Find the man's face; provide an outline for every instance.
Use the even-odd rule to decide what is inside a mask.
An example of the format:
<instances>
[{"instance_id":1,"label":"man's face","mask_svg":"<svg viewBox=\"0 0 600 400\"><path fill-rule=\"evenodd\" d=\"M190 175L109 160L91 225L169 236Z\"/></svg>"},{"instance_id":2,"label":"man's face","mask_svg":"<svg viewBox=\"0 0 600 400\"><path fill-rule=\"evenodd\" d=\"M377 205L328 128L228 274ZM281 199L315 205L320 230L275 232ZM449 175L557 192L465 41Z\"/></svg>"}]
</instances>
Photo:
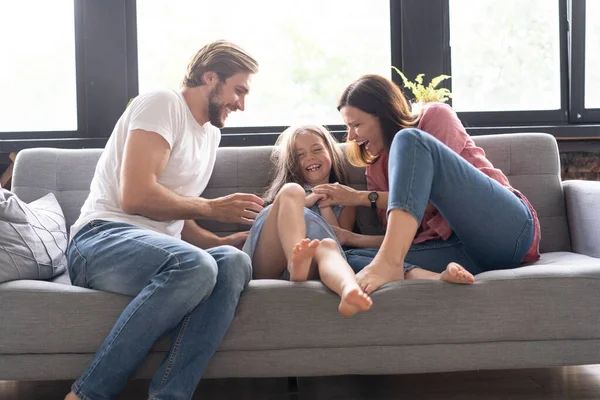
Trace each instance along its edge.
<instances>
[{"instance_id":1,"label":"man's face","mask_svg":"<svg viewBox=\"0 0 600 400\"><path fill-rule=\"evenodd\" d=\"M208 117L212 125L219 128L223 128L226 119L230 112L239 110L244 111L245 107L245 96L249 93L251 76L250 72L242 73L240 72L230 77L223 82L218 81L209 93L208 100Z\"/></svg>"}]
</instances>

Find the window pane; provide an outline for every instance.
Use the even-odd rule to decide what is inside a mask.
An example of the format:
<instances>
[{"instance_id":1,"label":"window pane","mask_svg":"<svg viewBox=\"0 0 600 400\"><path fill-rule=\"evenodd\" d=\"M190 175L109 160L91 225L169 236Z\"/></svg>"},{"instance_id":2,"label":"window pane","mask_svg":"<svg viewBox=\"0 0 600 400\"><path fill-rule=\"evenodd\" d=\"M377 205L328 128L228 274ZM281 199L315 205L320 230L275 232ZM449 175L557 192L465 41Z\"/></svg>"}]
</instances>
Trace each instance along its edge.
<instances>
[{"instance_id":1,"label":"window pane","mask_svg":"<svg viewBox=\"0 0 600 400\"><path fill-rule=\"evenodd\" d=\"M588 0L586 3L586 36L585 40L586 46L585 103L585 108L600 108L600 18L600 0Z\"/></svg>"},{"instance_id":2,"label":"window pane","mask_svg":"<svg viewBox=\"0 0 600 400\"><path fill-rule=\"evenodd\" d=\"M75 67L74 0L28 0L6 2L0 14L0 51L2 58L0 65L0 85L2 92L0 99L0 131L8 132L21 131L65 131L77 130L76 72Z\"/></svg>"},{"instance_id":3,"label":"window pane","mask_svg":"<svg viewBox=\"0 0 600 400\"><path fill-rule=\"evenodd\" d=\"M555 110L561 108L559 2L555 0L476 0L450 0L450 34L451 38L453 105L457 111Z\"/></svg>"},{"instance_id":4,"label":"window pane","mask_svg":"<svg viewBox=\"0 0 600 400\"><path fill-rule=\"evenodd\" d=\"M190 0L180 0L176 4L169 0L137 1L139 86L141 93L166 88L178 88L190 58L204 44L217 39L231 40L249 52L259 62L259 72L252 80L251 92L247 99L245 111L233 113L228 119L227 126L260 126L287 125L298 122L308 122L327 124L342 124L341 119L336 109L337 102L344 88L361 74L375 73L391 77L391 55L389 1L355 0L305 0L292 3L278 0L233 0L225 2ZM207 10L214 17L205 19Z\"/></svg>"}]
</instances>

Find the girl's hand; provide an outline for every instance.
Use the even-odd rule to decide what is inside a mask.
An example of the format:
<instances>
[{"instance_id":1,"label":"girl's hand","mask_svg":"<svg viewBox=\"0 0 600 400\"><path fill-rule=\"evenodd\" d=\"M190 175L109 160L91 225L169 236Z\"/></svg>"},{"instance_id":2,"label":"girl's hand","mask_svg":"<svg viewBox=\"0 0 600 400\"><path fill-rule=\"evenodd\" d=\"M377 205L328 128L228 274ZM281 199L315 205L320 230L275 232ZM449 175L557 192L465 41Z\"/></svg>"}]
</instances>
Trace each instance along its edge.
<instances>
[{"instance_id":1,"label":"girl's hand","mask_svg":"<svg viewBox=\"0 0 600 400\"><path fill-rule=\"evenodd\" d=\"M332 228L339 242L342 246L348 245L352 234L353 233L345 229L341 228L337 226L332 226Z\"/></svg>"},{"instance_id":2,"label":"girl's hand","mask_svg":"<svg viewBox=\"0 0 600 400\"><path fill-rule=\"evenodd\" d=\"M325 198L325 196L323 195L317 194L313 192L313 193L308 194L305 199L305 207L309 208L321 200Z\"/></svg>"},{"instance_id":3,"label":"girl's hand","mask_svg":"<svg viewBox=\"0 0 600 400\"><path fill-rule=\"evenodd\" d=\"M360 192L348 186L337 184L327 184L319 185L313 188L313 192L325 196L319 203L319 207L328 207L334 205L352 206L356 204L357 200L356 199L359 195Z\"/></svg>"}]
</instances>

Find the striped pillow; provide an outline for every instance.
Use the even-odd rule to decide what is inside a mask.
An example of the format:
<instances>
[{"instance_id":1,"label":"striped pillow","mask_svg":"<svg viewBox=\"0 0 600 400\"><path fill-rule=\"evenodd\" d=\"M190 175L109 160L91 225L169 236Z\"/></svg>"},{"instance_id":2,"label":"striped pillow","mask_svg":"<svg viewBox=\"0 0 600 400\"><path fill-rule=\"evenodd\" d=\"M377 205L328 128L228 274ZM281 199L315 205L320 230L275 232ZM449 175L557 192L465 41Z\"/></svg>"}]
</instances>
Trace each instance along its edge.
<instances>
[{"instance_id":1,"label":"striped pillow","mask_svg":"<svg viewBox=\"0 0 600 400\"><path fill-rule=\"evenodd\" d=\"M49 279L61 274L66 270L66 252L68 241L65 218L56 197L51 193L28 204L20 200L10 191L0 188L0 282L21 279Z\"/></svg>"}]
</instances>

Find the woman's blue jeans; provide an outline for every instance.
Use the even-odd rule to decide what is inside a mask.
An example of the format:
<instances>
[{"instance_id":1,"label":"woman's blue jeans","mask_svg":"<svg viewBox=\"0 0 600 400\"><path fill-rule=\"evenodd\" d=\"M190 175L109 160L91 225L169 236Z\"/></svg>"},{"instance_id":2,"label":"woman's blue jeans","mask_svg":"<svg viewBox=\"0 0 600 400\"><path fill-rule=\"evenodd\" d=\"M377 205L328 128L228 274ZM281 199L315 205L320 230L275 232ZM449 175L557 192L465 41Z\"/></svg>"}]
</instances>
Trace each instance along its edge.
<instances>
[{"instance_id":1,"label":"woman's blue jeans","mask_svg":"<svg viewBox=\"0 0 600 400\"><path fill-rule=\"evenodd\" d=\"M388 214L396 208L409 212L420 224L428 202L432 203L450 224L454 234L447 240L434 240L412 245L405 259L405 270L415 266L435 272L442 272L450 261L457 262L474 274L495 269L506 269L518 267L532 245L534 234L534 221L531 212L523 200L496 181L483 173L432 135L417 129L403 129L395 135L389 154L389 183ZM377 249L353 249L346 252L349 263L357 272L366 266L377 253Z\"/></svg>"},{"instance_id":2,"label":"woman's blue jeans","mask_svg":"<svg viewBox=\"0 0 600 400\"><path fill-rule=\"evenodd\" d=\"M73 285L132 296L132 300L122 313L84 373L73 385L72 390L81 399L101 400L117 398L130 376L144 359L155 342L166 333L172 333L172 342L170 350L150 384L149 399L171 400L191 398L209 360L216 351L232 320L241 293L251 279L251 262L246 254L231 246L222 246L204 251L179 239L123 223L100 221L91 221L73 239L68 250L69 272Z\"/></svg>"}]
</instances>

